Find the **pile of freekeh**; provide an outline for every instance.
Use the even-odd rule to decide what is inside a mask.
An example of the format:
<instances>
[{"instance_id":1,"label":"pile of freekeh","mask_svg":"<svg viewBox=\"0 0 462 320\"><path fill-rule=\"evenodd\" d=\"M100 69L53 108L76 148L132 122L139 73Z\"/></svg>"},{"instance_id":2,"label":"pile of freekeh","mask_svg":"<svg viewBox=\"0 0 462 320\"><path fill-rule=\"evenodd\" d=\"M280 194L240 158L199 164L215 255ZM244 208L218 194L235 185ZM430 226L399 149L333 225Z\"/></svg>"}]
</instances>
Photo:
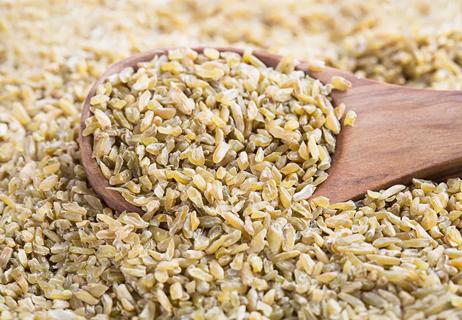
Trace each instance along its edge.
<instances>
[{"instance_id":1,"label":"pile of freekeh","mask_svg":"<svg viewBox=\"0 0 462 320\"><path fill-rule=\"evenodd\" d=\"M331 203L323 197L307 200L303 214L282 208L276 209L267 201L250 196L241 215L242 225L231 216L203 212L195 216L186 214L184 209L168 214L115 214L100 201L89 187L79 159L78 136L81 105L90 86L110 64L133 53L156 46L233 45L239 47L258 47L299 58L324 60L328 64L392 83L424 87L462 89L462 4L458 1L262 1L103 1L61 2L39 1L1 1L0 10L0 319L189 319L462 319L462 184L460 179L452 179L443 183L415 180L411 186L394 186L382 192L372 191L361 202Z\"/></svg>"},{"instance_id":2,"label":"pile of freekeh","mask_svg":"<svg viewBox=\"0 0 462 320\"><path fill-rule=\"evenodd\" d=\"M327 177L326 171L331 165L331 154L335 149L335 137L340 131L340 122L347 108L342 103L334 108L328 95L333 90L347 90L352 84L337 75L327 86L294 68L297 62L290 58L283 58L275 68L269 68L248 50L241 57L238 53L207 48L200 54L189 48L178 48L156 57L150 62L126 68L112 75L97 88L96 93L90 100L90 108L93 115L86 120L83 136L91 135L93 155L102 173L114 190L119 191L127 202L142 208L151 216L159 212L174 214L179 207L186 206L185 217L192 221L196 209L207 216L221 216L234 225L243 227L244 223L240 216L245 215L247 204L264 202L275 210L294 210L304 216L307 200ZM343 122L352 124L355 113L349 110Z\"/></svg>"}]
</instances>

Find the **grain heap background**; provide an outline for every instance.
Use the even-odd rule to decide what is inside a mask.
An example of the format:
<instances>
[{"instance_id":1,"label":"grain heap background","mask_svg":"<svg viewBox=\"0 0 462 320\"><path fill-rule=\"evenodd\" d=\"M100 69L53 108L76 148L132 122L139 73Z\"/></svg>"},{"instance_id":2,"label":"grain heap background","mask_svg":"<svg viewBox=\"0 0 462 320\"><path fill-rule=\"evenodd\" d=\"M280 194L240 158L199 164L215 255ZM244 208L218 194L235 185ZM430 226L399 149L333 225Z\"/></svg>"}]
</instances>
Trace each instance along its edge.
<instances>
[{"instance_id":1,"label":"grain heap background","mask_svg":"<svg viewBox=\"0 0 462 320\"><path fill-rule=\"evenodd\" d=\"M410 189L398 186L381 193L372 192L360 203L327 204L324 200L312 204L306 218L264 215L256 219L259 232L250 237L216 219L202 219L199 233L189 239L179 230L172 236L168 233L176 217L155 217L146 221L135 215L115 215L98 200L89 188L80 162L77 142L81 105L90 85L111 64L134 53L156 47L214 45L259 48L312 61L316 60L369 77L397 84L444 89L462 89L462 3L458 1L215 1L39 1L1 1L0 8L0 309L2 319L28 318L75 319L82 318L109 319L191 317L198 319L243 318L300 319L412 319L461 318L462 250L461 222L462 196L460 179L451 180L444 184L416 181ZM209 246L220 238L226 245L215 252ZM254 252L248 248L259 245L262 250Z\"/></svg>"}]
</instances>

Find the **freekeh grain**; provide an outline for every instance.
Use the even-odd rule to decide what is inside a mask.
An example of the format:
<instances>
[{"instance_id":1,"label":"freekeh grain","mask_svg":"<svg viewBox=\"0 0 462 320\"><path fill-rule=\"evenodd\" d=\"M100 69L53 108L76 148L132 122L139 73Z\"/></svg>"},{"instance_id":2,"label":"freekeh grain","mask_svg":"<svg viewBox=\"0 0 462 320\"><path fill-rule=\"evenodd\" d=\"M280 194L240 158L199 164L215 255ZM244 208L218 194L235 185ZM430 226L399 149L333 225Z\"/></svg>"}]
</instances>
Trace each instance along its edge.
<instances>
[{"instance_id":1,"label":"freekeh grain","mask_svg":"<svg viewBox=\"0 0 462 320\"><path fill-rule=\"evenodd\" d=\"M461 179L451 179L441 184L416 179L411 186L371 192L360 202L331 203L321 196L310 200L308 207L292 205L290 189L292 179L277 189L283 208L277 209L253 196L241 202L238 195L229 195L217 184L207 190L212 177L202 170L201 175L172 177L184 181L191 178L194 188L210 197L230 196L230 204L200 215L182 206L175 214L115 215L92 192L79 161L77 137L81 105L89 87L111 64L136 52L159 47L192 46L201 43L264 48L268 51L310 60L310 66L317 69L324 63L383 81L422 87L461 89L460 27L462 7L459 1L431 0L381 2L348 0L329 5L322 1L170 1L167 7L163 1L84 2L8 0L0 3L0 265L0 315L4 319L238 319L461 319ZM148 99L147 94L125 114L126 100L114 100L111 104L123 125L130 129ZM221 181L235 181L248 190L259 192L262 185L244 175L230 176L220 170ZM126 185L133 194L152 189L148 174L163 178L166 174L149 169L137 185ZM254 163L241 151L235 159L239 170L244 171ZM175 116L176 108L164 108L151 115L167 120ZM165 193L171 205L186 196L168 188ZM192 277L189 270L194 270L213 277L211 282ZM308 145L300 143L299 158L310 160ZM257 119L258 107L249 102L248 119ZM203 162L200 149L190 155L198 167ZM146 203L149 212L155 212L160 203L155 200ZM341 104L333 110L338 119L347 112ZM290 176L299 172L297 167L289 166L283 170ZM296 123L289 119L283 129L296 130ZM216 51L204 52L209 59L216 59ZM263 134L255 140L263 144L269 139ZM256 77L249 77L248 88L255 86ZM128 69L122 78L127 80L134 72ZM281 72L290 69L290 64L283 64ZM423 240L428 245L413 248ZM232 213L244 209L243 216ZM306 169L307 178L315 173ZM149 114L144 123L151 123ZM154 144L149 150L157 152Z\"/></svg>"},{"instance_id":2,"label":"freekeh grain","mask_svg":"<svg viewBox=\"0 0 462 320\"><path fill-rule=\"evenodd\" d=\"M267 202L277 209L281 207L278 188L284 190L283 207L289 208L296 201L308 206L306 201L326 178L331 160L330 154L335 150L335 137L340 131L340 118L336 115L329 96L331 88L295 69L295 61L286 57L281 60L275 69L267 67L249 51L245 51L242 57L236 53L206 48L204 54L188 48L177 48L156 56L152 61L127 68L113 75L96 89L96 93L89 101L93 115L87 119L84 135L93 135L93 154L104 175L127 202L146 209L149 202L156 201L161 204L153 208L168 213L183 205L194 205L196 211L201 214L205 211L221 212L230 202L241 201L252 194ZM334 77L332 86L339 90L346 90L350 84L344 78ZM194 176L203 178L203 187L195 189ZM247 182L261 186L241 188ZM239 216L242 212L232 209L232 213ZM124 101L123 106L119 106L119 101Z\"/></svg>"}]
</instances>

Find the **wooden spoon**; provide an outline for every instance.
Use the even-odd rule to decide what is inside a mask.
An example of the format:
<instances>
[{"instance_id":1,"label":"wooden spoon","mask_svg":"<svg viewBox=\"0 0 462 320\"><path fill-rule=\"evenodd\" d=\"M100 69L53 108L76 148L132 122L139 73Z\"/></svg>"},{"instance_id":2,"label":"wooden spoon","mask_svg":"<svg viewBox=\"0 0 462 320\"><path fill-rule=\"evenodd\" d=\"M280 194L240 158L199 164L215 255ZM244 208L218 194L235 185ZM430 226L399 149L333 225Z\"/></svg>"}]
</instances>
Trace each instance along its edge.
<instances>
[{"instance_id":1,"label":"wooden spoon","mask_svg":"<svg viewBox=\"0 0 462 320\"><path fill-rule=\"evenodd\" d=\"M345 103L348 110L355 110L359 117L354 128L343 128L337 139L337 145L328 179L320 185L315 194L330 198L331 202L344 201L361 197L368 190L377 190L397 183L408 184L412 178L433 178L460 172L462 168L462 91L439 91L427 89L417 89L380 83L372 80L361 79L349 73L328 67L318 72L311 71L308 63L301 63L296 68L306 72L324 83L329 83L333 76L341 76L352 82L353 87L346 92L333 91L332 96L335 104ZM116 191L108 189L109 183L102 174L92 154L92 136L80 136L81 158L89 181L96 193L112 208L119 212L126 211L143 212L140 208L130 204ZM92 87L84 103L81 121L81 133L85 127L85 120L91 116L90 99L95 94L97 86L102 83L111 75L119 72L127 67L137 67L138 63L152 60L154 56L166 54L169 49L158 49L130 57L111 66L107 71ZM254 51L253 54L270 67L275 67L282 57L262 51ZM231 51L242 54L243 50L232 48L216 48L220 51ZM194 49L202 53L203 47Z\"/></svg>"}]
</instances>

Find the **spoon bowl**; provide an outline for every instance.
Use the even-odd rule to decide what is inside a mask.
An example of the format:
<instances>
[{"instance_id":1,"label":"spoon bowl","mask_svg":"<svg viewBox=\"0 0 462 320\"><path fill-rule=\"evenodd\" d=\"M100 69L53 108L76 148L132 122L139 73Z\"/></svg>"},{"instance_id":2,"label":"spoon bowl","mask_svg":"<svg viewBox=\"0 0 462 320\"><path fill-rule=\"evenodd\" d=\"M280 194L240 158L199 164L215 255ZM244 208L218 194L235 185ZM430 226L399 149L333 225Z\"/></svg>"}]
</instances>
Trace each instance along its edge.
<instances>
[{"instance_id":1,"label":"spoon bowl","mask_svg":"<svg viewBox=\"0 0 462 320\"><path fill-rule=\"evenodd\" d=\"M296 67L325 83L329 83L333 76L342 76L354 85L347 92L333 91L331 95L335 104L345 103L348 110L354 110L358 115L357 125L353 128L343 128L337 139L337 145L328 179L319 186L315 194L328 197L334 202L360 198L366 191L384 188L390 185L400 183L407 184L414 178L432 178L442 175L446 176L461 171L462 165L462 91L441 91L426 89L417 89L381 83L371 80L358 78L350 73L327 67L319 71L313 71L309 64L302 62ZM139 63L151 61L155 56L167 54L169 49L158 49L132 56L111 66L91 88L83 105L79 138L82 163L90 184L99 197L110 207L118 212L128 211L142 213L142 209L127 202L117 191L110 189L109 183L102 173L93 155L92 149L93 141L92 136L82 136L86 119L92 115L90 108L90 100L95 95L97 87L112 75L128 67L136 68ZM269 67L276 67L282 57L266 52L257 50L252 53ZM234 52L242 55L244 51L236 48L215 48L221 52ZM200 47L193 49L200 53L205 49Z\"/></svg>"}]
</instances>

